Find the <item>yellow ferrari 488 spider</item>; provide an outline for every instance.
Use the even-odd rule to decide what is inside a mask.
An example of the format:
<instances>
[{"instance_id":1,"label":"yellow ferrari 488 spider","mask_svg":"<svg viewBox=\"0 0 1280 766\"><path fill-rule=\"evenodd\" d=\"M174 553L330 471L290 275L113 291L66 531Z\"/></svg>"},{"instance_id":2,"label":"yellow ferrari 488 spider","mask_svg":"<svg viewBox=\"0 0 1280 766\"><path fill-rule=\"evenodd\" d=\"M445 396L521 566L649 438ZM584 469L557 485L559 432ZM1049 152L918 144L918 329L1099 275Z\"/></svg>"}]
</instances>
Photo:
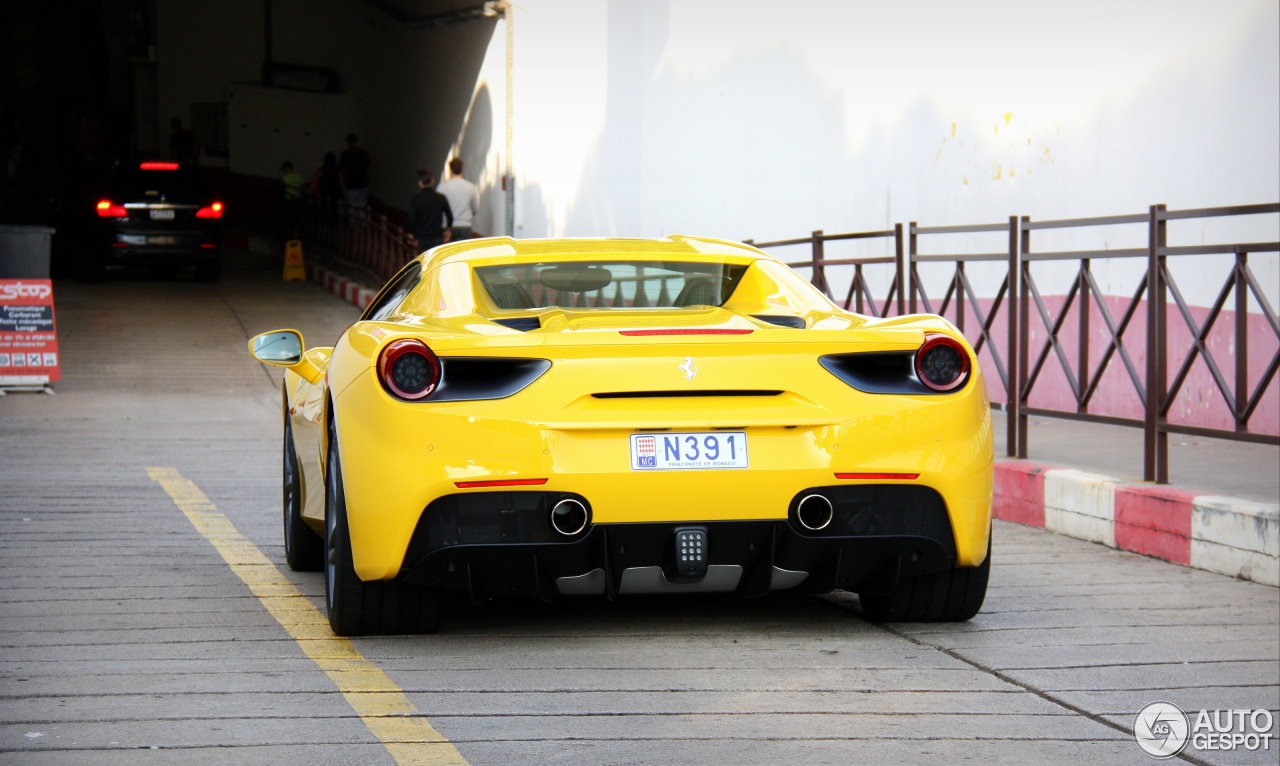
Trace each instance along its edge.
<instances>
[{"instance_id":1,"label":"yellow ferrari 488 spider","mask_svg":"<svg viewBox=\"0 0 1280 766\"><path fill-rule=\"evenodd\" d=\"M989 404L973 349L948 321L929 314L877 320L842 310L787 266L755 248L713 239L673 236L662 239L478 239L436 247L403 267L332 347L307 349L296 330L266 332L249 341L255 359L284 368L284 531L287 562L296 570L324 570L330 624L338 635L433 631L439 626L443 589L467 590L473 598L700 593L857 592L866 615L875 620L945 621L970 619L981 608L988 580L993 457Z\"/></svg>"}]
</instances>

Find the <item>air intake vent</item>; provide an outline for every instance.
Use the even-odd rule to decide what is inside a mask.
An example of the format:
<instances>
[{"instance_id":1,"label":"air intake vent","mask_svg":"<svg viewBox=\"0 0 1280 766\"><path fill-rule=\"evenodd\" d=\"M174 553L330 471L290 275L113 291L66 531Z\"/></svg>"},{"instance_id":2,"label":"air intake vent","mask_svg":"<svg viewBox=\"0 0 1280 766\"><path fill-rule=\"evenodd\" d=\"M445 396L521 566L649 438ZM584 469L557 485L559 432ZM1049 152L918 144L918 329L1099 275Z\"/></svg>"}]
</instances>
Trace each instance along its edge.
<instances>
[{"instance_id":1,"label":"air intake vent","mask_svg":"<svg viewBox=\"0 0 1280 766\"><path fill-rule=\"evenodd\" d=\"M752 315L755 319L779 326L798 329L805 329L807 326L806 321L801 317L786 315Z\"/></svg>"},{"instance_id":2,"label":"air intake vent","mask_svg":"<svg viewBox=\"0 0 1280 766\"><path fill-rule=\"evenodd\" d=\"M541 325L539 317L533 316L527 317L518 317L493 319L494 322L510 328L524 332L532 330L539 329Z\"/></svg>"}]
</instances>

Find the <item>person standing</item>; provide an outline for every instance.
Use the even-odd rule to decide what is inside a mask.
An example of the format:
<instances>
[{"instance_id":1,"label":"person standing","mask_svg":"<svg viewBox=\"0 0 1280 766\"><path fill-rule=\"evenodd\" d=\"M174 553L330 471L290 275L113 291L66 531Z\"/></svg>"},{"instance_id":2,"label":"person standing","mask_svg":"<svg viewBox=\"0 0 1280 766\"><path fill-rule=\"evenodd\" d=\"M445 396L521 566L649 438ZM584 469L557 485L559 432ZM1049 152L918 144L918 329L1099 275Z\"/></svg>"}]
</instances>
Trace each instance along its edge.
<instances>
[{"instance_id":1,"label":"person standing","mask_svg":"<svg viewBox=\"0 0 1280 766\"><path fill-rule=\"evenodd\" d=\"M452 241L456 241L473 237L473 223L478 211L478 190L475 184L463 177L464 165L460 158L454 157L449 163L450 177L439 184L438 190L449 202L453 214Z\"/></svg>"},{"instance_id":2,"label":"person standing","mask_svg":"<svg viewBox=\"0 0 1280 766\"><path fill-rule=\"evenodd\" d=\"M358 135L351 133L346 136L347 149L343 151L338 161L341 181L347 203L362 210L368 206L369 172L372 163L369 153L359 146Z\"/></svg>"},{"instance_id":3,"label":"person standing","mask_svg":"<svg viewBox=\"0 0 1280 766\"><path fill-rule=\"evenodd\" d=\"M325 200L337 200L342 198L342 188L336 155L332 152L327 152L324 156L322 165L313 176L310 190L313 195Z\"/></svg>"},{"instance_id":4,"label":"person standing","mask_svg":"<svg viewBox=\"0 0 1280 766\"><path fill-rule=\"evenodd\" d=\"M171 158L180 162L193 162L197 159L198 147L197 139L194 133L183 126L182 120L175 115L170 121L171 133L169 140L169 154Z\"/></svg>"},{"instance_id":5,"label":"person standing","mask_svg":"<svg viewBox=\"0 0 1280 766\"><path fill-rule=\"evenodd\" d=\"M419 191L410 199L406 226L415 237L421 250L427 250L444 243L450 241L454 217L448 200L434 188L436 180L433 172L421 168L418 172L418 181Z\"/></svg>"},{"instance_id":6,"label":"person standing","mask_svg":"<svg viewBox=\"0 0 1280 766\"><path fill-rule=\"evenodd\" d=\"M281 166L281 187L284 212L285 239L297 238L302 209L302 190L305 180L301 174L297 173L291 161L285 160Z\"/></svg>"}]
</instances>

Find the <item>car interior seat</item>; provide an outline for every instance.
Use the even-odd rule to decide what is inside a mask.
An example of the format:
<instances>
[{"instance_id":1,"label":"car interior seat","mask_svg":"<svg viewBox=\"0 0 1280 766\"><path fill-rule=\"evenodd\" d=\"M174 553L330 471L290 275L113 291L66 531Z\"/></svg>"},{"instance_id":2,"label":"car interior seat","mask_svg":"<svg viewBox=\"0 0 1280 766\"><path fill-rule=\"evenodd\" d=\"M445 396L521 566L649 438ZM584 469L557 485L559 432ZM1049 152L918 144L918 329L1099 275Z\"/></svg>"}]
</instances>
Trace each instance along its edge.
<instances>
[{"instance_id":1,"label":"car interior seat","mask_svg":"<svg viewBox=\"0 0 1280 766\"><path fill-rule=\"evenodd\" d=\"M710 277L697 277L687 280L674 301L674 305L679 307L697 305L719 306L722 301L719 284L720 280Z\"/></svg>"},{"instance_id":2,"label":"car interior seat","mask_svg":"<svg viewBox=\"0 0 1280 766\"><path fill-rule=\"evenodd\" d=\"M525 309L534 307L534 302L524 286L515 281L494 283L490 285L490 294L500 309Z\"/></svg>"}]
</instances>

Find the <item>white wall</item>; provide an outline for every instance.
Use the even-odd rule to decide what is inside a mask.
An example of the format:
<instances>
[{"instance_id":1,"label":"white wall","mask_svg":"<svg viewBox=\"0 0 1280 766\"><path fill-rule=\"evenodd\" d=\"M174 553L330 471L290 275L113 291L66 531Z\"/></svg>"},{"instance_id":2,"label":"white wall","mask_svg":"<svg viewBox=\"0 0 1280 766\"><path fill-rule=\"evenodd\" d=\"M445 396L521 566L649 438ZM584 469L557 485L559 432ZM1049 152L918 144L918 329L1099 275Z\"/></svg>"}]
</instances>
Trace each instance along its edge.
<instances>
[{"instance_id":1,"label":"white wall","mask_svg":"<svg viewBox=\"0 0 1280 766\"><path fill-rule=\"evenodd\" d=\"M926 225L1000 222L1015 214L1042 219L1139 213L1158 202L1174 209L1269 202L1280 196L1280 7L1274 0L1090 0L1031 4L1009 0L794 3L748 0L519 0L514 11L513 165L517 190L516 235L657 235L680 232L762 240L800 236L812 230L863 231L914 220ZM506 162L506 23L487 19L433 28L406 26L359 0L273 0L277 61L334 68L348 94L349 126L316 125L315 142L337 152L348 129L373 156L372 192L390 205L405 206L420 166L442 171L450 155L460 153L483 193L477 231L505 231L502 177ZM263 46L261 0L157 3L159 119L187 115L190 103L226 101L231 83L260 83ZM1280 240L1280 222L1273 216L1209 230L1182 222L1170 225L1173 242ZM1035 249L1140 246L1145 232L1140 227L1036 238ZM1138 264L1096 263L1106 293L1130 295ZM1213 278L1188 280L1193 303L1211 304L1228 265L1218 263ZM1260 256L1251 263L1280 306L1278 259ZM957 244L930 240L925 251L1003 249L999 235ZM291 156L305 175L321 159ZM882 242L846 253L888 252Z\"/></svg>"},{"instance_id":2,"label":"white wall","mask_svg":"<svg viewBox=\"0 0 1280 766\"><path fill-rule=\"evenodd\" d=\"M1045 219L1141 213L1156 202L1180 208L1274 202L1280 195L1280 7L1272 0L1143 0L1029 4L1014 1L783 4L761 0L521 0L515 11L514 161L517 183L516 235L659 235L675 231L760 240L799 236L818 228L831 232L879 229L912 220L931 225L1002 222L1013 214ZM476 88L484 109L501 117L505 26L494 33ZM1134 246L1146 233L1140 228L1039 239L1039 248ZM1224 235L1251 241L1280 239L1280 224L1270 215ZM1104 290L1131 293L1132 273L1123 264L1098 264ZM1170 235L1188 245L1223 234L1176 223ZM487 168L501 164L505 126L495 119ZM1252 261L1264 285L1280 284L1274 256ZM1192 283L1192 301L1204 305L1215 296L1220 282L1200 290ZM999 236L977 250L1003 249Z\"/></svg>"}]
</instances>

